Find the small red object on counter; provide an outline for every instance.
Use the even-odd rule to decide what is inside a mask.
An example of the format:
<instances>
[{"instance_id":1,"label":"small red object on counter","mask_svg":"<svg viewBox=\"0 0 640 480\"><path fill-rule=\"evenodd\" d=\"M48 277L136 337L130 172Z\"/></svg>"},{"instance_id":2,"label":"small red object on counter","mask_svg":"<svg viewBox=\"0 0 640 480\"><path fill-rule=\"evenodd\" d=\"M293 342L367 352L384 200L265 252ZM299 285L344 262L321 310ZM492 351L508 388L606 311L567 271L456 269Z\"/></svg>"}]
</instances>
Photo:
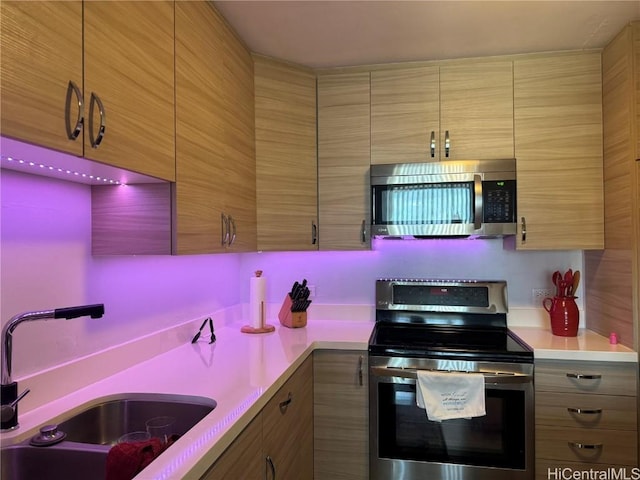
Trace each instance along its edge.
<instances>
[{"instance_id":1,"label":"small red object on counter","mask_svg":"<svg viewBox=\"0 0 640 480\"><path fill-rule=\"evenodd\" d=\"M618 342L618 338L616 333L612 331L609 337L609 343L613 345L616 345Z\"/></svg>"}]
</instances>

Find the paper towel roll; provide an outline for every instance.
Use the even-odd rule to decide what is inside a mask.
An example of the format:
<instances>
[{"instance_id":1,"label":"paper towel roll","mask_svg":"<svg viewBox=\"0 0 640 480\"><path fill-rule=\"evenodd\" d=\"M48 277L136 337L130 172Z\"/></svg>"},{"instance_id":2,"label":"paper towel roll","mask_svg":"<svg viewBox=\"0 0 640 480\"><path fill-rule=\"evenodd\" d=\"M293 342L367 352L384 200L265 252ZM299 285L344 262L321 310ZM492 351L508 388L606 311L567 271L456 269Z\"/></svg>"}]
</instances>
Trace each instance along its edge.
<instances>
[{"instance_id":1,"label":"paper towel roll","mask_svg":"<svg viewBox=\"0 0 640 480\"><path fill-rule=\"evenodd\" d=\"M259 270L255 272L255 276L250 279L250 288L249 303L251 326L256 329L263 328L264 324L265 309L266 303L266 279L262 275L262 271Z\"/></svg>"}]
</instances>

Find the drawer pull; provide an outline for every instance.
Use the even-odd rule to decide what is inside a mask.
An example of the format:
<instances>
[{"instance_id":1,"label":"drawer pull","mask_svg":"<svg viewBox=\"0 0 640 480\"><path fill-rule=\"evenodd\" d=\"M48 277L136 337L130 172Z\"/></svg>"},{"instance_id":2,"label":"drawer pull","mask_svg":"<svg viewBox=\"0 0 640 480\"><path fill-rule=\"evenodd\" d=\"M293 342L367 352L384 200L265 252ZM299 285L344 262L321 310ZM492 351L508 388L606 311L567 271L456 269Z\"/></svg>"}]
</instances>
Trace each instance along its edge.
<instances>
[{"instance_id":1,"label":"drawer pull","mask_svg":"<svg viewBox=\"0 0 640 480\"><path fill-rule=\"evenodd\" d=\"M279 403L279 407L282 413L285 413L286 410L289 405L291 404L292 400L292 395L290 391L287 398L287 399Z\"/></svg>"},{"instance_id":2,"label":"drawer pull","mask_svg":"<svg viewBox=\"0 0 640 480\"><path fill-rule=\"evenodd\" d=\"M602 413L602 409L592 409L572 408L570 407L566 409L568 412L578 414L595 415L600 414Z\"/></svg>"},{"instance_id":3,"label":"drawer pull","mask_svg":"<svg viewBox=\"0 0 640 480\"><path fill-rule=\"evenodd\" d=\"M598 374L589 374L569 373L565 373L568 378L576 379L580 379L597 380L602 378L602 375Z\"/></svg>"},{"instance_id":4,"label":"drawer pull","mask_svg":"<svg viewBox=\"0 0 640 480\"><path fill-rule=\"evenodd\" d=\"M577 442L568 442L568 445L573 448L589 450L600 450L603 448L603 444L599 443L600 444L585 444Z\"/></svg>"}]
</instances>

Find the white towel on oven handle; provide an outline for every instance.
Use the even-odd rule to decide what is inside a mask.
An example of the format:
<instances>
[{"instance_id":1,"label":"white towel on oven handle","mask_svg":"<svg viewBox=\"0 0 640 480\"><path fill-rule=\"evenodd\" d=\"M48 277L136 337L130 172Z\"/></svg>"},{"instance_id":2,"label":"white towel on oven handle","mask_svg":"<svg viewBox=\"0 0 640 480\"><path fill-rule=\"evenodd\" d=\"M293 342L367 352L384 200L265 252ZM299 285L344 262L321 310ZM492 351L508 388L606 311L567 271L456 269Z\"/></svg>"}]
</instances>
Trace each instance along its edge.
<instances>
[{"instance_id":1,"label":"white towel on oven handle","mask_svg":"<svg viewBox=\"0 0 640 480\"><path fill-rule=\"evenodd\" d=\"M425 408L428 419L434 421L440 421L449 419L478 417L486 415L485 404L485 394L484 375L480 373L450 372L418 370L416 384L416 397L417 405L421 408Z\"/></svg>"}]
</instances>

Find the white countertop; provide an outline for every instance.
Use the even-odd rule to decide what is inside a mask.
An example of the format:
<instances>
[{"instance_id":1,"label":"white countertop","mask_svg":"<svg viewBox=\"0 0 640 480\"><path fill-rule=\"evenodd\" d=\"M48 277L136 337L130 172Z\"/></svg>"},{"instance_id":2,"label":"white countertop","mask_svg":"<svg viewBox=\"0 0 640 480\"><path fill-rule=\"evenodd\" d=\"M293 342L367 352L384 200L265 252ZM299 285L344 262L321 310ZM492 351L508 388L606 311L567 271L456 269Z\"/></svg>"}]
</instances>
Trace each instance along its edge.
<instances>
[{"instance_id":1,"label":"white countertop","mask_svg":"<svg viewBox=\"0 0 640 480\"><path fill-rule=\"evenodd\" d=\"M277 320L269 322L276 327L275 332L264 334L245 334L240 332L241 323L230 323L216 329L217 342L210 346L205 335L195 345L181 337L180 341L165 352L98 380L89 382L53 397L20 414L20 429L0 435L3 445L21 441L35 434L38 427L66 413L75 413L106 396L123 393L163 393L202 396L215 399L218 404L215 409L137 476L135 480L168 479L199 479L313 350L317 349L366 350L373 323L368 313L353 320L310 320L305 328L289 329L280 325ZM624 361L637 362L637 353L620 345L610 345L608 339L589 331L580 330L578 337L556 337L548 330L539 327L511 326L512 330L533 348L535 359ZM105 354L97 360L81 359L82 368L74 364L72 371L99 370L114 362L105 359L120 359L123 351L131 359L141 341ZM20 389L30 387L34 397L46 395L44 391L54 389L53 380L39 383L33 380L20 382ZM199 320L187 326L190 332L196 333ZM62 373L58 373L55 382L58 389Z\"/></svg>"},{"instance_id":2,"label":"white countertop","mask_svg":"<svg viewBox=\"0 0 640 480\"><path fill-rule=\"evenodd\" d=\"M534 359L567 360L592 361L638 362L638 353L620 344L610 344L609 339L592 331L580 328L576 337L566 337L553 335L550 330L534 327L512 327L509 329L528 344L534 351Z\"/></svg>"},{"instance_id":3,"label":"white countertop","mask_svg":"<svg viewBox=\"0 0 640 480\"><path fill-rule=\"evenodd\" d=\"M290 329L273 322L277 331L265 334L245 334L240 332L241 324L216 328L217 341L211 345L205 335L195 344L187 343L25 413L20 413L20 427L16 432L1 433L2 443L7 444L23 440L37 433L37 428L65 412L76 412L105 396L120 393L163 393L202 396L215 399L217 407L137 476L135 480L160 479L199 479L209 467L314 349L366 350L373 323L365 321L310 320L305 328ZM38 389L33 387L31 395L38 395Z\"/></svg>"}]
</instances>

